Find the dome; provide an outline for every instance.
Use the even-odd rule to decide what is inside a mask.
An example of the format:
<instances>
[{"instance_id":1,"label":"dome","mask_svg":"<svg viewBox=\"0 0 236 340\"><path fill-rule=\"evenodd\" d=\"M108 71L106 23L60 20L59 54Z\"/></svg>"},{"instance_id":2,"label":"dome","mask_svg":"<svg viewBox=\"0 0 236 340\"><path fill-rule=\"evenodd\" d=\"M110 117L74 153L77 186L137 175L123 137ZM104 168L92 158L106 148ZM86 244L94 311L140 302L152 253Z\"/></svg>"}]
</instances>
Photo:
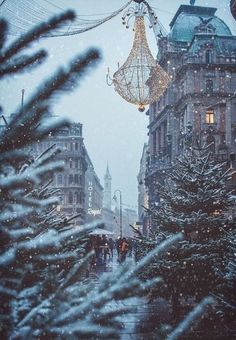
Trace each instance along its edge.
<instances>
[{"instance_id":1,"label":"dome","mask_svg":"<svg viewBox=\"0 0 236 340\"><path fill-rule=\"evenodd\" d=\"M221 36L231 36L232 34L230 30L226 24L219 18L215 16L216 9L208 7L193 6L181 5L170 24L171 30L169 34L170 40L184 42L191 42L192 38L193 38L194 34L195 27L205 23L206 27L208 25L214 28L214 34Z\"/></svg>"}]
</instances>

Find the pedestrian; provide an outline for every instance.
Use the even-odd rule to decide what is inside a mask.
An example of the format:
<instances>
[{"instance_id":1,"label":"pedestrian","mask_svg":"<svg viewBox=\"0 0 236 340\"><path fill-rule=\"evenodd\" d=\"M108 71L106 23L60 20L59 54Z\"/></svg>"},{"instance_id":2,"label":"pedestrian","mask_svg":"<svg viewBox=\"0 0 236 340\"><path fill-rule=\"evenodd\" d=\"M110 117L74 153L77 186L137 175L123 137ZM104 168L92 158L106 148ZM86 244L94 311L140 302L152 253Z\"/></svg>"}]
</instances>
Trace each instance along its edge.
<instances>
[{"instance_id":1,"label":"pedestrian","mask_svg":"<svg viewBox=\"0 0 236 340\"><path fill-rule=\"evenodd\" d=\"M101 239L99 235L96 235L95 239L94 240L94 248L96 256L96 264L100 264L101 260Z\"/></svg>"},{"instance_id":2,"label":"pedestrian","mask_svg":"<svg viewBox=\"0 0 236 340\"><path fill-rule=\"evenodd\" d=\"M128 252L128 256L132 256L133 244L132 238L129 238L128 241L129 248Z\"/></svg>"},{"instance_id":3,"label":"pedestrian","mask_svg":"<svg viewBox=\"0 0 236 340\"><path fill-rule=\"evenodd\" d=\"M124 262L126 258L127 253L129 249L129 245L125 237L122 240L121 245L120 258L120 262Z\"/></svg>"},{"instance_id":4,"label":"pedestrian","mask_svg":"<svg viewBox=\"0 0 236 340\"><path fill-rule=\"evenodd\" d=\"M114 246L114 242L112 238L109 238L108 242L111 256L113 259L113 252Z\"/></svg>"},{"instance_id":5,"label":"pedestrian","mask_svg":"<svg viewBox=\"0 0 236 340\"><path fill-rule=\"evenodd\" d=\"M102 247L103 255L103 259L104 263L106 263L107 257L108 254L109 256L109 246L107 237L104 235L102 235L101 245Z\"/></svg>"},{"instance_id":6,"label":"pedestrian","mask_svg":"<svg viewBox=\"0 0 236 340\"><path fill-rule=\"evenodd\" d=\"M120 262L121 248L122 239L119 237L118 238L116 241L116 245L117 255L117 261Z\"/></svg>"}]
</instances>

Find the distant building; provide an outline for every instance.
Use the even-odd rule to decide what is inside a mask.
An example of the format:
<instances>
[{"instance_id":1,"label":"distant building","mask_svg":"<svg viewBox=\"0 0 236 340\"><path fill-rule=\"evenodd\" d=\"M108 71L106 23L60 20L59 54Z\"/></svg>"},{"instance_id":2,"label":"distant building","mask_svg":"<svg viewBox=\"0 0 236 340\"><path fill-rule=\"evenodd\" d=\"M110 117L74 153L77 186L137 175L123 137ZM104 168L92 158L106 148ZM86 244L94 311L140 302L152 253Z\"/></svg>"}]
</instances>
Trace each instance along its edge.
<instances>
[{"instance_id":1,"label":"distant building","mask_svg":"<svg viewBox=\"0 0 236 340\"><path fill-rule=\"evenodd\" d=\"M109 210L111 210L111 184L112 178L109 171L109 167L107 164L106 174L105 172L104 179L104 185L103 202L103 207Z\"/></svg>"},{"instance_id":2,"label":"distant building","mask_svg":"<svg viewBox=\"0 0 236 340\"><path fill-rule=\"evenodd\" d=\"M53 145L62 151L56 155L56 159L64 162L64 170L55 174L54 180L52 186L60 190L60 203L57 208L58 211L62 212L64 216L69 218L75 215L80 214L73 222L78 225L85 223L85 172L87 168L86 154L83 142L82 131L82 124L78 123L72 123L70 126L59 130L56 134L50 136L41 142L32 145L32 150L33 155L39 155Z\"/></svg>"},{"instance_id":3,"label":"distant building","mask_svg":"<svg viewBox=\"0 0 236 340\"><path fill-rule=\"evenodd\" d=\"M149 201L151 207L158 203L158 196L155 191L157 182L161 182L168 168L172 166L176 158L184 154L188 148L198 140L202 143L211 143L215 159L226 162L235 170L236 139L236 36L233 36L228 26L219 18L215 16L216 8L195 6L181 5L170 24L171 30L167 37L159 38L159 49L157 59L161 66L167 71L171 78L170 84L163 96L155 103L151 105L148 112L149 116L149 158L145 181L148 187ZM232 186L236 187L234 182Z\"/></svg>"},{"instance_id":4,"label":"distant building","mask_svg":"<svg viewBox=\"0 0 236 340\"><path fill-rule=\"evenodd\" d=\"M107 227L105 228L115 233L114 234L113 237L117 237L119 234L118 224L117 220L116 211L112 210L112 177L110 173L109 167L107 164L106 172L104 176L104 182L103 201L102 218L106 226Z\"/></svg>"},{"instance_id":5,"label":"distant building","mask_svg":"<svg viewBox=\"0 0 236 340\"><path fill-rule=\"evenodd\" d=\"M138 220L138 218L137 211L133 209L128 208L124 208L122 212L122 233L124 237L130 237L134 236L134 233L132 227L129 225L135 225Z\"/></svg>"},{"instance_id":6,"label":"distant building","mask_svg":"<svg viewBox=\"0 0 236 340\"><path fill-rule=\"evenodd\" d=\"M148 235L149 227L149 216L146 210L144 209L149 207L148 203L149 205L148 189L145 182L146 172L148 167L149 153L149 148L147 143L145 143L143 147L143 150L140 162L140 167L139 172L137 177L138 183L138 218L137 222L139 222L142 227L142 231L144 235Z\"/></svg>"},{"instance_id":7,"label":"distant building","mask_svg":"<svg viewBox=\"0 0 236 340\"><path fill-rule=\"evenodd\" d=\"M95 171L91 160L88 154L86 148L85 150L85 154L86 152L85 158L87 165L87 169L85 173L85 210L86 222L90 222L91 221L102 217L103 194L103 186L102 186L98 177Z\"/></svg>"}]
</instances>

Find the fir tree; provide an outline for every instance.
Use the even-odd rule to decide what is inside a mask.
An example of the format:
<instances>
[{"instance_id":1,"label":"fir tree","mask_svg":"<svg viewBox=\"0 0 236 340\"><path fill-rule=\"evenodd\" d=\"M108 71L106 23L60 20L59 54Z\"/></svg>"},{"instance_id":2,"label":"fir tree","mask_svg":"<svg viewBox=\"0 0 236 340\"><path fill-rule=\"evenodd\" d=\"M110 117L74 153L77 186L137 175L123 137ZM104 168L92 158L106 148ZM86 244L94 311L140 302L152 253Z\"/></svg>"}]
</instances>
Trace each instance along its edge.
<instances>
[{"instance_id":1,"label":"fir tree","mask_svg":"<svg viewBox=\"0 0 236 340\"><path fill-rule=\"evenodd\" d=\"M221 274L226 270L229 260L233 253L232 247L229 246L228 233L234 234L235 230L227 226L227 210L232 204L231 194L227 187L227 181L230 176L225 164L215 162L208 147L195 147L189 155L177 160L171 171L167 175L164 184L158 186L157 191L160 197L160 204L156 209L150 212L158 227L153 233L150 239L141 239L140 246L150 249L167 237L181 231L185 234L185 240L171 249L166 256L153 262L146 273L149 278L159 274L164 279L165 287L162 291L161 295L168 299L171 299L174 306L174 313L180 314L180 303L189 298L196 303L209 294L216 294L220 292L224 279ZM160 296L160 290L156 293Z\"/></svg>"},{"instance_id":2,"label":"fir tree","mask_svg":"<svg viewBox=\"0 0 236 340\"><path fill-rule=\"evenodd\" d=\"M102 276L98 284L86 281L82 275L92 254L82 256L84 239L88 231L99 224L97 222L77 228L72 227L69 221L56 213L55 206L58 202L57 192L50 188L50 181L54 172L62 170L63 165L54 159L55 147L50 148L36 159L31 159L27 149L32 143L39 142L68 124L65 120L53 125L43 124L51 110L51 100L58 91L71 89L79 81L86 70L99 59L99 52L93 49L75 58L66 69L60 69L50 78L40 86L38 91L23 105L9 121L3 117L5 124L0 133L0 207L1 211L0 220L0 334L2 339L63 338L119 339L119 331L122 326L119 315L130 312L131 307L116 304L115 302L125 301L131 297L142 295L146 290L160 283L159 277L144 281L137 276L151 261L154 256L159 256L169 247L182 238L181 234L167 240L136 264L126 263L118 268L116 272ZM76 17L71 11L42 24L6 47L7 23L0 20L1 31L0 41L1 55L0 77L7 77L36 66L46 58L46 51L39 51L32 55L23 54L28 47L39 38Z\"/></svg>"}]
</instances>

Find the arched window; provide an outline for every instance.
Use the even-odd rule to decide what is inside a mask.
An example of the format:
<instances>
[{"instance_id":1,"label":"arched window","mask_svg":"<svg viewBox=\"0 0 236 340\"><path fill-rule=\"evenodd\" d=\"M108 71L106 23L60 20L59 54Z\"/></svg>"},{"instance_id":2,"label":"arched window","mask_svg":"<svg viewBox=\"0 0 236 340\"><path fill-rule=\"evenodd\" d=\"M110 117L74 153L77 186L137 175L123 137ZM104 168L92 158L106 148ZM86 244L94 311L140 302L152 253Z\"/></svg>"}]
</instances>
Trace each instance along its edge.
<instances>
[{"instance_id":1,"label":"arched window","mask_svg":"<svg viewBox=\"0 0 236 340\"><path fill-rule=\"evenodd\" d=\"M62 185L62 175L60 174L58 174L57 179L58 185Z\"/></svg>"},{"instance_id":2,"label":"arched window","mask_svg":"<svg viewBox=\"0 0 236 340\"><path fill-rule=\"evenodd\" d=\"M69 192L68 197L68 202L69 204L73 204L73 193L71 192Z\"/></svg>"},{"instance_id":3,"label":"arched window","mask_svg":"<svg viewBox=\"0 0 236 340\"><path fill-rule=\"evenodd\" d=\"M74 183L77 184L78 184L78 180L79 180L78 174L75 174L74 177Z\"/></svg>"},{"instance_id":4,"label":"arched window","mask_svg":"<svg viewBox=\"0 0 236 340\"><path fill-rule=\"evenodd\" d=\"M73 174L69 175L69 184L72 184L73 182L73 175L71 175Z\"/></svg>"},{"instance_id":5,"label":"arched window","mask_svg":"<svg viewBox=\"0 0 236 340\"><path fill-rule=\"evenodd\" d=\"M206 50L205 56L205 60L207 64L213 63L212 62L212 51L210 50Z\"/></svg>"}]
</instances>

